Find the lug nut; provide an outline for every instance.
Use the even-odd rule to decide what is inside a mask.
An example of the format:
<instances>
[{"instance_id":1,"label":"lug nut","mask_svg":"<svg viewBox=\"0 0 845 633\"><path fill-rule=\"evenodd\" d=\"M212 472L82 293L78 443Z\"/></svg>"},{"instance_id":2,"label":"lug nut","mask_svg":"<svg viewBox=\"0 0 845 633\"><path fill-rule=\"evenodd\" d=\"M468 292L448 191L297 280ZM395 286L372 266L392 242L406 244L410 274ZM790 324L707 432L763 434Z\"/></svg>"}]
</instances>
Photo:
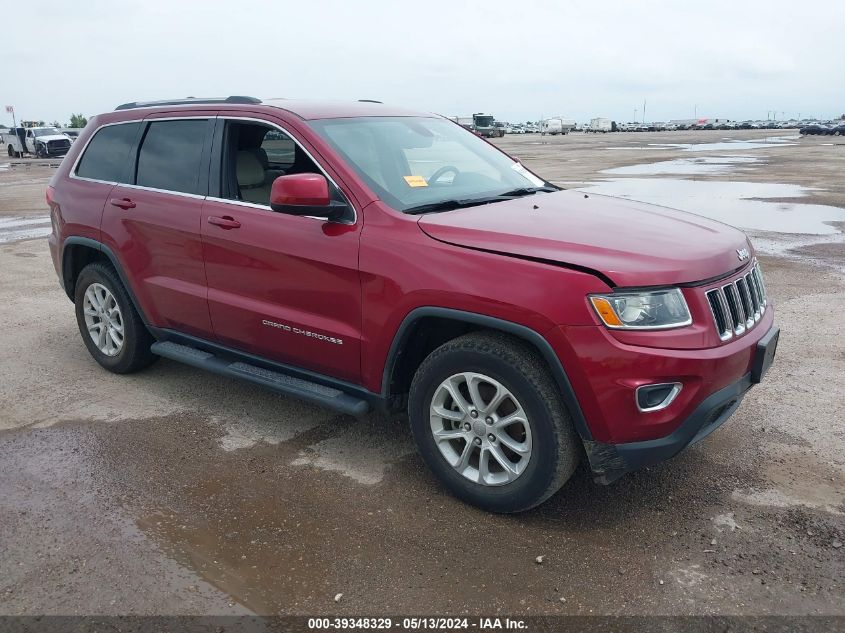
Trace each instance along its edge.
<instances>
[{"instance_id":1,"label":"lug nut","mask_svg":"<svg viewBox=\"0 0 845 633\"><path fill-rule=\"evenodd\" d=\"M494 442L496 439L495 435L491 434L488 434L488 439L490 442Z\"/></svg>"},{"instance_id":2,"label":"lug nut","mask_svg":"<svg viewBox=\"0 0 845 633\"><path fill-rule=\"evenodd\" d=\"M473 441L475 445L481 445L481 439L477 437L473 440Z\"/></svg>"},{"instance_id":3,"label":"lug nut","mask_svg":"<svg viewBox=\"0 0 845 633\"><path fill-rule=\"evenodd\" d=\"M486 417L485 421L488 425L492 425L493 423L493 418L489 416L487 417Z\"/></svg>"},{"instance_id":4,"label":"lug nut","mask_svg":"<svg viewBox=\"0 0 845 633\"><path fill-rule=\"evenodd\" d=\"M470 414L472 418L477 418L478 416L478 411L476 410L471 410Z\"/></svg>"},{"instance_id":5,"label":"lug nut","mask_svg":"<svg viewBox=\"0 0 845 633\"><path fill-rule=\"evenodd\" d=\"M470 423L465 423L464 426L464 430L469 431L473 428L472 427Z\"/></svg>"}]
</instances>

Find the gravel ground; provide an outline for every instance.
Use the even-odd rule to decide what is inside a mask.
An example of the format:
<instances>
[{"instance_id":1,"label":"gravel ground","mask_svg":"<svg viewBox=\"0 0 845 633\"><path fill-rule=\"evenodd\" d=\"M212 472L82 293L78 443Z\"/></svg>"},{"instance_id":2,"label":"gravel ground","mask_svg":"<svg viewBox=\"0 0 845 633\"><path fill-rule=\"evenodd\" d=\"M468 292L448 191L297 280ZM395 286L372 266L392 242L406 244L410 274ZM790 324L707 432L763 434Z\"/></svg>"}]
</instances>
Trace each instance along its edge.
<instances>
[{"instance_id":1,"label":"gravel ground","mask_svg":"<svg viewBox=\"0 0 845 633\"><path fill-rule=\"evenodd\" d=\"M707 439L666 464L627 476L610 487L595 486L584 469L543 507L519 516L494 516L459 503L439 487L414 452L409 431L401 421L374 416L358 421L164 360L130 378L111 375L92 362L78 336L71 304L59 288L43 237L25 231L44 226L44 188L53 168L33 160L5 166L0 160L0 345L0 614L346 614L415 613L484 614L845 614L845 421L841 408L845 386L845 332L838 316L845 310L842 225L826 236L750 231L772 253L761 258L781 335L777 361L763 384L752 390L730 422ZM600 170L689 157L682 143L719 141L727 132L505 137L500 145L552 180L585 186L610 177ZM815 188L804 201L845 209L844 147L830 139L793 139L791 143L738 151L759 160L721 175L695 175L693 179L796 184ZM758 139L765 133L732 133L731 138ZM722 147L695 156L724 156ZM682 145L649 150L649 143Z\"/></svg>"}]
</instances>

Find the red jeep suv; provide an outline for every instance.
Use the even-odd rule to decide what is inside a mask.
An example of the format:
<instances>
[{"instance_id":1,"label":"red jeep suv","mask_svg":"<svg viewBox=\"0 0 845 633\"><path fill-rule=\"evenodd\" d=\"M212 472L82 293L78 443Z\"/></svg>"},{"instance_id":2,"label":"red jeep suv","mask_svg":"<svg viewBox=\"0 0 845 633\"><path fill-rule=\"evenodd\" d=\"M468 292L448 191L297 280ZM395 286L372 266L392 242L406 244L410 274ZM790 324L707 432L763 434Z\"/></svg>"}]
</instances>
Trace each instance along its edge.
<instances>
[{"instance_id":1,"label":"red jeep suv","mask_svg":"<svg viewBox=\"0 0 845 633\"><path fill-rule=\"evenodd\" d=\"M331 103L230 97L127 104L91 119L46 190L53 225L49 243L58 276L74 307L83 342L98 363L116 374L137 371L163 356L355 415L406 410L421 455L442 482L460 498L492 511L517 512L536 506L556 492L585 457L597 481L607 484L629 471L667 459L713 431L736 410L745 392L761 379L774 357L778 331L753 249L741 231L700 216L624 200L559 189L489 143L446 118L371 102Z\"/></svg>"}]
</instances>

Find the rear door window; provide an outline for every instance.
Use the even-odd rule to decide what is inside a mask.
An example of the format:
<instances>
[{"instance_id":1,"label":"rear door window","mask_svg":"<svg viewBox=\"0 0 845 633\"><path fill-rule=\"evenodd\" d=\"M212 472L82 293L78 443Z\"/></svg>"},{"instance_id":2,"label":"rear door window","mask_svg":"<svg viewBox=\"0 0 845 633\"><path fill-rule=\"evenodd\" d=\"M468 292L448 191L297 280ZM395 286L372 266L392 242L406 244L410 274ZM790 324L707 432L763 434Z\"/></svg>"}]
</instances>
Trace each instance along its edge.
<instances>
[{"instance_id":1,"label":"rear door window","mask_svg":"<svg viewBox=\"0 0 845 633\"><path fill-rule=\"evenodd\" d=\"M208 128L208 119L192 119L188 120L156 121L150 123L140 147L137 163L135 185L170 191L194 194L199 193L198 188L200 166L202 159L203 146Z\"/></svg>"},{"instance_id":2,"label":"rear door window","mask_svg":"<svg viewBox=\"0 0 845 633\"><path fill-rule=\"evenodd\" d=\"M128 182L127 173L128 159L138 133L141 122L133 122L107 126L100 129L88 144L76 170L76 175L85 178L110 182Z\"/></svg>"}]
</instances>

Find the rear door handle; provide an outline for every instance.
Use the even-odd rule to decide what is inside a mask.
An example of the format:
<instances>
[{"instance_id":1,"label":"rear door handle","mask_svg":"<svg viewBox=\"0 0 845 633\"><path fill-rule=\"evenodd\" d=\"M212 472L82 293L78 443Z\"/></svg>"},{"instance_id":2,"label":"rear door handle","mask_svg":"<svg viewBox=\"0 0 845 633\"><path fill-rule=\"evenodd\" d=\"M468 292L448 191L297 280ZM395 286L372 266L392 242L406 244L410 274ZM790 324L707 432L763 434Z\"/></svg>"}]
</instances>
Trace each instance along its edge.
<instances>
[{"instance_id":1,"label":"rear door handle","mask_svg":"<svg viewBox=\"0 0 845 633\"><path fill-rule=\"evenodd\" d=\"M236 229L241 227L241 223L230 216L217 217L215 216L209 216L207 220L209 224L215 225L227 230L232 229Z\"/></svg>"},{"instance_id":2,"label":"rear door handle","mask_svg":"<svg viewBox=\"0 0 845 633\"><path fill-rule=\"evenodd\" d=\"M109 200L110 204L125 210L132 209L136 207L136 203L128 198L123 198L121 199L117 198L113 198Z\"/></svg>"}]
</instances>

